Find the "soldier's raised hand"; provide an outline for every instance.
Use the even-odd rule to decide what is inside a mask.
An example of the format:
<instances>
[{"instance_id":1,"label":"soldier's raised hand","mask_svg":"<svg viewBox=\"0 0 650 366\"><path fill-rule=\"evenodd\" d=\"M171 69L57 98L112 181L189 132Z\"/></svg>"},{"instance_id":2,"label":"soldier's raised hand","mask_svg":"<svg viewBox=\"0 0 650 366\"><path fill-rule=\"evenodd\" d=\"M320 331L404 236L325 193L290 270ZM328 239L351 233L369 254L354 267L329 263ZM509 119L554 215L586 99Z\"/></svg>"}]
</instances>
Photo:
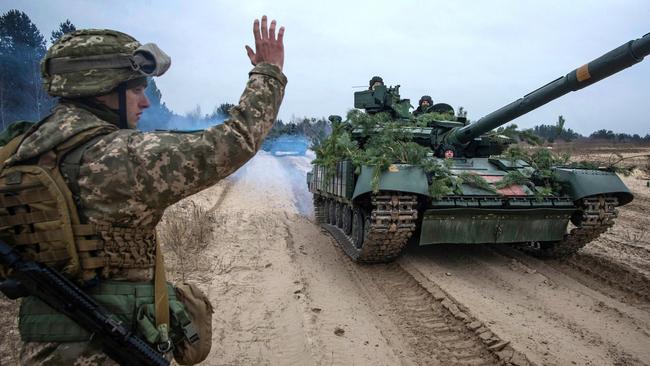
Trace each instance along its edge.
<instances>
[{"instance_id":1,"label":"soldier's raised hand","mask_svg":"<svg viewBox=\"0 0 650 366\"><path fill-rule=\"evenodd\" d=\"M276 21L272 20L269 28L267 28L267 18L264 14L262 17L260 28L260 21L256 18L253 25L253 31L255 42L255 52L247 44L245 47L252 64L256 65L261 62L269 63L278 66L282 71L284 60L284 47L283 45L284 27L280 27L276 39Z\"/></svg>"}]
</instances>

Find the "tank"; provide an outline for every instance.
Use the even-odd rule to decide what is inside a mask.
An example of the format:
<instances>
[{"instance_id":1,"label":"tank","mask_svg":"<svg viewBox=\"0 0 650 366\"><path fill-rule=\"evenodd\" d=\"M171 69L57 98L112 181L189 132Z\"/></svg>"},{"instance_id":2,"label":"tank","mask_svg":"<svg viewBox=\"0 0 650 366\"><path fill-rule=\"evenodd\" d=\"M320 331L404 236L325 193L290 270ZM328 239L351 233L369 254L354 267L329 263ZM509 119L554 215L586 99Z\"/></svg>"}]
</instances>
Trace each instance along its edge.
<instances>
[{"instance_id":1,"label":"tank","mask_svg":"<svg viewBox=\"0 0 650 366\"><path fill-rule=\"evenodd\" d=\"M504 156L512 140L495 133L495 129L561 96L588 86L639 62L650 53L650 33L641 38L630 41L472 123L468 123L463 113L454 113L452 106L442 103L434 104L427 112L416 117L409 113L410 101L399 96L399 87L378 86L374 89L355 93L354 105L363 116L383 115L386 122L360 128L338 116L330 116L334 131L344 131L351 140L351 146L367 152L369 142L375 134L396 130L418 146L415 150L427 153L416 165L397 157L383 166L359 164L353 157L330 161L322 157L314 161L312 171L307 174L307 185L313 196L316 221L333 236L342 248L354 261L370 263L390 261L397 257L409 242L419 245L503 243L517 245L541 257L560 257L574 253L613 226L617 215L617 207L632 202L633 195L617 175L608 169L570 165L541 166L513 156Z\"/></svg>"}]
</instances>

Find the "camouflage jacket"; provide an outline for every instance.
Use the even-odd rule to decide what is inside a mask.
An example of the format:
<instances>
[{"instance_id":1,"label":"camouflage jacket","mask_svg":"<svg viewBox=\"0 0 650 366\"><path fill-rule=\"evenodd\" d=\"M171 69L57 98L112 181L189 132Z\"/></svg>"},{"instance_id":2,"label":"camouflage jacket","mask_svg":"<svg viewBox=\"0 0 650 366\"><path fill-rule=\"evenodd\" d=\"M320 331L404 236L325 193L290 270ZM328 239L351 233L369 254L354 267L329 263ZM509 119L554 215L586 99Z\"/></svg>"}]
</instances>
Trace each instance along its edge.
<instances>
[{"instance_id":1,"label":"camouflage jacket","mask_svg":"<svg viewBox=\"0 0 650 366\"><path fill-rule=\"evenodd\" d=\"M232 173L254 156L275 121L282 100L287 79L277 67L269 64L258 64L250 73L249 80L237 106L230 111L231 117L224 123L196 133L164 132L142 132L135 130L120 130L91 112L70 103L61 102L39 128L22 142L14 158L20 160L36 157L77 133L98 126L105 126L108 131L83 153L77 182L80 199L78 210L82 218L101 227L106 225L126 229L122 232L102 234L104 241L118 240L112 245L104 244L107 257L126 258L140 252L144 258L130 258L139 263L131 268L152 268L154 255L153 238L130 242L133 233L152 234L166 207L212 185Z\"/></svg>"}]
</instances>

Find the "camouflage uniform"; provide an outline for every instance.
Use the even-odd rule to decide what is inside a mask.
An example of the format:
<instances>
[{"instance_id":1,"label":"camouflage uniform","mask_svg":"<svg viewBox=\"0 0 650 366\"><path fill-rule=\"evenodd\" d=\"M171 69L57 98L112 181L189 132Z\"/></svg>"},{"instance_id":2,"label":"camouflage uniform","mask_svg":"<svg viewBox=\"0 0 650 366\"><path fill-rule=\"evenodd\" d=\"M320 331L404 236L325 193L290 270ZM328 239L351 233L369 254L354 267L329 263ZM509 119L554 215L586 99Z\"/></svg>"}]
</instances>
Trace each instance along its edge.
<instances>
[{"instance_id":1,"label":"camouflage uniform","mask_svg":"<svg viewBox=\"0 0 650 366\"><path fill-rule=\"evenodd\" d=\"M413 115L416 116L426 113L430 112L430 110L433 105L433 101L431 97L427 95L425 95L420 98L417 109L413 111ZM425 101L426 101L430 104L428 106L423 108L421 104Z\"/></svg>"},{"instance_id":2,"label":"camouflage uniform","mask_svg":"<svg viewBox=\"0 0 650 366\"><path fill-rule=\"evenodd\" d=\"M20 160L38 156L57 144L87 129L103 125L107 133L86 146L79 168L77 182L67 182L79 192L78 210L81 218L96 225L104 242L104 251L111 264L102 270L102 277L117 280L135 281L152 280L155 252L155 226L160 220L166 207L212 185L232 173L254 156L275 121L283 96L287 80L278 67L270 64L260 63L250 72L248 82L238 104L231 111L231 117L224 123L196 133L159 132L142 132L114 127L117 113L76 99L63 99L41 126L21 144L16 155ZM21 364L68 365L110 365L115 363L102 353L98 345L89 341L67 343L25 342L21 351Z\"/></svg>"}]
</instances>

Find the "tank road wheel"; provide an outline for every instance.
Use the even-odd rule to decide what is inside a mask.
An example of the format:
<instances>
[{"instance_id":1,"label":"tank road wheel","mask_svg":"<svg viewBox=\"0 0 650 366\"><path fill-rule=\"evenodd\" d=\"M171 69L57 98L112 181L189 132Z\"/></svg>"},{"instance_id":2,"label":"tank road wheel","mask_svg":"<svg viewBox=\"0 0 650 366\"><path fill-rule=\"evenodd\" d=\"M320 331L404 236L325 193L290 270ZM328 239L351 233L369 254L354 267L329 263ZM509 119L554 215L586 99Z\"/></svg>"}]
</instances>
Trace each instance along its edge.
<instances>
[{"instance_id":1,"label":"tank road wheel","mask_svg":"<svg viewBox=\"0 0 650 366\"><path fill-rule=\"evenodd\" d=\"M371 237L371 233L372 223L370 215L364 215L364 223L363 228L364 226L363 235L363 242L366 243L370 243L372 239Z\"/></svg>"},{"instance_id":2,"label":"tank road wheel","mask_svg":"<svg viewBox=\"0 0 650 366\"><path fill-rule=\"evenodd\" d=\"M336 206L336 226L342 229L344 225L344 217L343 219L344 214L345 204L339 202Z\"/></svg>"},{"instance_id":3,"label":"tank road wheel","mask_svg":"<svg viewBox=\"0 0 650 366\"><path fill-rule=\"evenodd\" d=\"M357 250L360 250L363 244L364 234L364 216L362 211L360 207L355 207L352 212L351 233L352 243Z\"/></svg>"},{"instance_id":4,"label":"tank road wheel","mask_svg":"<svg viewBox=\"0 0 650 366\"><path fill-rule=\"evenodd\" d=\"M323 201L323 213L324 223L329 223L329 210L330 200L327 198L326 197Z\"/></svg>"},{"instance_id":5,"label":"tank road wheel","mask_svg":"<svg viewBox=\"0 0 650 366\"><path fill-rule=\"evenodd\" d=\"M349 235L351 234L352 228L352 211L351 207L346 204L345 203L342 207L342 218L343 224L342 229L344 233L344 234Z\"/></svg>"},{"instance_id":6,"label":"tank road wheel","mask_svg":"<svg viewBox=\"0 0 650 366\"><path fill-rule=\"evenodd\" d=\"M350 258L355 262L376 263L391 261L399 255L415 230L418 216L417 209L417 196L389 192L385 192L380 194L369 197L362 204L353 204L351 210L349 206L342 204L338 204L339 210L333 209L339 214L333 214L332 206L329 206L330 215L339 216L341 224L337 221L323 226L335 239Z\"/></svg>"},{"instance_id":7,"label":"tank road wheel","mask_svg":"<svg viewBox=\"0 0 650 366\"><path fill-rule=\"evenodd\" d=\"M323 224L321 223L326 223L327 218L326 201L324 198L318 195L314 194L313 199L314 213L317 224L318 223Z\"/></svg>"},{"instance_id":8,"label":"tank road wheel","mask_svg":"<svg viewBox=\"0 0 650 366\"><path fill-rule=\"evenodd\" d=\"M416 228L417 216L417 197L413 195L407 195L388 192L383 192L371 197L372 210L363 214L364 221L362 246L353 258L356 262L373 263L390 262L400 255Z\"/></svg>"},{"instance_id":9,"label":"tank road wheel","mask_svg":"<svg viewBox=\"0 0 650 366\"><path fill-rule=\"evenodd\" d=\"M335 226L336 224L336 210L337 202L331 199L329 200L328 211L328 223Z\"/></svg>"}]
</instances>

